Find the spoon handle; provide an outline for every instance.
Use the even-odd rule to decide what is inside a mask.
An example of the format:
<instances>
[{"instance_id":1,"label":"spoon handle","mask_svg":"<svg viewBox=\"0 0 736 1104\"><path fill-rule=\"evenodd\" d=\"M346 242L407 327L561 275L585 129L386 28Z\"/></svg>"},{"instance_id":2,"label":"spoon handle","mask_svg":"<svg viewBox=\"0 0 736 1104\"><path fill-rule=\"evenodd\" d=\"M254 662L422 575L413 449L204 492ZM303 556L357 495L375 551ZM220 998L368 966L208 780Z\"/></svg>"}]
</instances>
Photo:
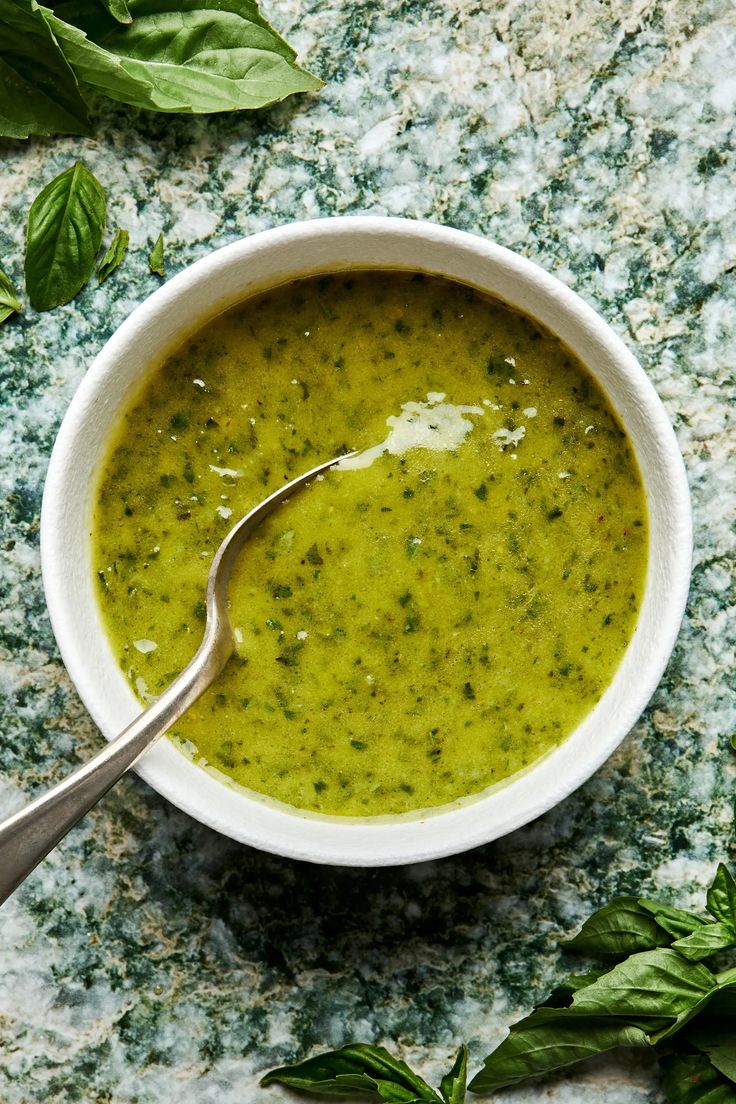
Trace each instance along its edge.
<instances>
[{"instance_id":1,"label":"spoon handle","mask_svg":"<svg viewBox=\"0 0 736 1104\"><path fill-rule=\"evenodd\" d=\"M206 591L207 615L204 638L192 661L159 698L110 743L63 781L0 824L0 905L63 837L97 802L161 735L165 733L220 674L232 652L233 642L227 611L227 590L232 566L249 535L273 509L326 470L355 454L350 453L322 463L280 487L255 507L233 527L222 542L211 564Z\"/></svg>"},{"instance_id":2,"label":"spoon handle","mask_svg":"<svg viewBox=\"0 0 736 1104\"><path fill-rule=\"evenodd\" d=\"M188 666L155 702L146 709L120 734L64 780L31 802L0 824L0 906L33 869L56 845L77 821L81 819L158 738L164 734L211 684L223 668L233 648L229 633L208 633L199 650Z\"/></svg>"}]
</instances>

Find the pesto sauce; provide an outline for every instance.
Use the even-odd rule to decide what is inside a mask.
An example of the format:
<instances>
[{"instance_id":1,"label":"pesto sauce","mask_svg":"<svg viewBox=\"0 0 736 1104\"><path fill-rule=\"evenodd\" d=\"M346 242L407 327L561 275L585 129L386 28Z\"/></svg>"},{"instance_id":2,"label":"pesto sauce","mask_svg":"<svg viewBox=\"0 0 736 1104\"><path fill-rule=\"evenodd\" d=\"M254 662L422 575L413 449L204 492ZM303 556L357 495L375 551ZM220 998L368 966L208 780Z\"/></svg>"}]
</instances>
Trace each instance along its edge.
<instances>
[{"instance_id":1,"label":"pesto sauce","mask_svg":"<svg viewBox=\"0 0 736 1104\"><path fill-rule=\"evenodd\" d=\"M647 560L647 516L641 478L628 440L601 389L569 350L526 318L475 291L442 279L397 273L355 273L301 280L243 303L210 323L158 369L124 419L101 478L92 537L103 617L120 664L143 702L161 692L191 658L203 634L205 581L213 554L232 524L272 490L326 458L387 441L387 421L420 406L426 429L439 432L440 408L468 423L449 450L417 448L374 456L366 468L333 471L298 494L264 523L241 555L231 586L231 618L238 649L222 676L176 727L174 736L198 758L247 788L303 809L350 816L399 813L448 803L506 779L561 742L594 705L610 682L635 627Z\"/></svg>"}]
</instances>

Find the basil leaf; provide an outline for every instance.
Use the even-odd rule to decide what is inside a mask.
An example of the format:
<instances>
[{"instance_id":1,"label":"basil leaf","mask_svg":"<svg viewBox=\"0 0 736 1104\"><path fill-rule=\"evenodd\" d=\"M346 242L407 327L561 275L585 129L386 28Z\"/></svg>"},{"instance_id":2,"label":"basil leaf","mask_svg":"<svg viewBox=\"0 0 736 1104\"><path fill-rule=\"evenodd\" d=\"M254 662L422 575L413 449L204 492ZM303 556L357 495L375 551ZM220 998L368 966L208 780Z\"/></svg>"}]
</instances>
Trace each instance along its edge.
<instances>
[{"instance_id":1,"label":"basil leaf","mask_svg":"<svg viewBox=\"0 0 736 1104\"><path fill-rule=\"evenodd\" d=\"M26 285L32 305L41 312L70 301L88 281L94 269L95 260L100 247L106 215L106 202L104 190L97 179L81 162L77 162L46 185L32 203L29 214L25 264Z\"/></svg>"},{"instance_id":2,"label":"basil leaf","mask_svg":"<svg viewBox=\"0 0 736 1104\"><path fill-rule=\"evenodd\" d=\"M117 228L110 244L97 269L98 284L102 284L120 265L128 249L129 241L129 231Z\"/></svg>"},{"instance_id":3,"label":"basil leaf","mask_svg":"<svg viewBox=\"0 0 736 1104\"><path fill-rule=\"evenodd\" d=\"M32 135L49 135L57 133L90 134L86 105L80 94L76 79L55 38L47 25L36 0L0 0L0 136L26 138Z\"/></svg>"},{"instance_id":4,"label":"basil leaf","mask_svg":"<svg viewBox=\"0 0 736 1104\"><path fill-rule=\"evenodd\" d=\"M276 1083L302 1091L310 1092L319 1095L339 1097L350 1097L361 1092L377 1094L377 1085L373 1079L343 1072L336 1072L337 1068L328 1063L324 1066L317 1064L318 1058L289 1066L280 1067L268 1072L260 1081L261 1087Z\"/></svg>"},{"instance_id":5,"label":"basil leaf","mask_svg":"<svg viewBox=\"0 0 736 1104\"><path fill-rule=\"evenodd\" d=\"M718 987L715 975L702 964L689 962L672 949L662 948L634 954L573 996L572 1006L576 1011L597 1014L632 1016L667 1016L676 1017Z\"/></svg>"},{"instance_id":6,"label":"basil leaf","mask_svg":"<svg viewBox=\"0 0 736 1104\"><path fill-rule=\"evenodd\" d=\"M466 1046L461 1046L457 1053L455 1061L450 1071L443 1078L440 1085L440 1093L445 1104L464 1104L466 1096L467 1072L467 1062L468 1056Z\"/></svg>"},{"instance_id":7,"label":"basil leaf","mask_svg":"<svg viewBox=\"0 0 736 1104\"><path fill-rule=\"evenodd\" d=\"M107 95L133 105L161 111L204 113L259 108L295 93L316 90L323 82L295 64L295 53L260 14L255 0L128 0L133 23L122 28L93 0L70 0L54 7L56 18L82 31L87 38L71 31L74 49L67 50L66 36L53 20L49 23L64 42L64 48L79 80L102 89ZM110 80L110 66L101 53L119 59L127 81Z\"/></svg>"},{"instance_id":8,"label":"basil leaf","mask_svg":"<svg viewBox=\"0 0 736 1104\"><path fill-rule=\"evenodd\" d=\"M696 914L680 909L671 907L655 901L639 898L639 905L654 916L656 922L675 938L680 938L690 934L699 927L710 922Z\"/></svg>"},{"instance_id":9,"label":"basil leaf","mask_svg":"<svg viewBox=\"0 0 736 1104\"><path fill-rule=\"evenodd\" d=\"M163 234L160 233L154 244L149 256L149 267L151 272L165 278L164 243Z\"/></svg>"},{"instance_id":10,"label":"basil leaf","mask_svg":"<svg viewBox=\"0 0 736 1104\"><path fill-rule=\"evenodd\" d=\"M569 1006L573 995L579 990L589 985L608 972L608 967L594 970L582 975L572 975L553 990L544 1002L545 1007L561 1008Z\"/></svg>"},{"instance_id":11,"label":"basil leaf","mask_svg":"<svg viewBox=\"0 0 736 1104\"><path fill-rule=\"evenodd\" d=\"M569 949L593 956L625 957L632 953L669 945L672 937L660 926L648 910L641 905L636 897L625 896L616 898L592 915L583 925L578 934L563 944Z\"/></svg>"},{"instance_id":12,"label":"basil leaf","mask_svg":"<svg viewBox=\"0 0 736 1104\"><path fill-rule=\"evenodd\" d=\"M736 1053L734 1040L732 1036L729 1041L720 1046L715 1046L711 1045L703 1048L710 1057L711 1064L729 1080L736 1083Z\"/></svg>"},{"instance_id":13,"label":"basil leaf","mask_svg":"<svg viewBox=\"0 0 736 1104\"><path fill-rule=\"evenodd\" d=\"M390 1082L380 1081L377 1081L377 1088L380 1098L390 1104L428 1104L427 1098L417 1096L409 1090Z\"/></svg>"},{"instance_id":14,"label":"basil leaf","mask_svg":"<svg viewBox=\"0 0 736 1104\"><path fill-rule=\"evenodd\" d=\"M22 307L7 276L0 269L0 324L7 320L12 314L21 311Z\"/></svg>"},{"instance_id":15,"label":"basil leaf","mask_svg":"<svg viewBox=\"0 0 736 1104\"><path fill-rule=\"evenodd\" d=\"M632 955L596 981L575 993L571 1007L575 1012L603 1016L619 1016L635 1019L646 1017L670 1018L672 1022L667 1027L650 1034L651 1041L656 1042L669 1037L705 1007L718 985L715 975L702 964L689 962L676 952L669 949L658 949Z\"/></svg>"},{"instance_id":16,"label":"basil leaf","mask_svg":"<svg viewBox=\"0 0 736 1104\"><path fill-rule=\"evenodd\" d=\"M708 1051L712 1065L729 1081L736 1084L736 1058L731 1050L727 1051L723 1048L714 1048ZM734 1099L736 1102L736 1089L733 1089L734 1095ZM733 1043L731 1043L731 1048L733 1047Z\"/></svg>"},{"instance_id":17,"label":"basil leaf","mask_svg":"<svg viewBox=\"0 0 736 1104\"><path fill-rule=\"evenodd\" d=\"M689 1043L708 1055L712 1064L725 1076L731 1081L736 1082L736 1028L723 1026L717 1022L707 1022L688 1030L686 1038Z\"/></svg>"},{"instance_id":18,"label":"basil leaf","mask_svg":"<svg viewBox=\"0 0 736 1104\"><path fill-rule=\"evenodd\" d=\"M517 1084L528 1077L550 1073L621 1046L643 1047L648 1045L647 1035L639 1027L599 1017L587 1018L572 1016L565 1010L556 1010L541 1008L511 1027L510 1033L497 1049L485 1059L484 1068L470 1081L469 1090L476 1093L485 1093Z\"/></svg>"},{"instance_id":19,"label":"basil leaf","mask_svg":"<svg viewBox=\"0 0 736 1104\"><path fill-rule=\"evenodd\" d=\"M79 81L114 99L139 108L152 108L151 95L152 83L140 76L134 76L126 71L120 58L97 45L88 39L84 31L58 18L56 13L42 6L41 10L47 24L62 48L67 59Z\"/></svg>"},{"instance_id":20,"label":"basil leaf","mask_svg":"<svg viewBox=\"0 0 736 1104\"><path fill-rule=\"evenodd\" d=\"M672 946L688 959L695 961L711 956L719 951L736 945L736 932L729 924L717 922L699 927L691 934L674 942Z\"/></svg>"},{"instance_id":21,"label":"basil leaf","mask_svg":"<svg viewBox=\"0 0 736 1104\"><path fill-rule=\"evenodd\" d=\"M440 1099L430 1086L404 1063L392 1057L384 1048L361 1044L351 1044L334 1051L327 1052L302 1062L269 1071L261 1080L262 1085L277 1083L321 1095L338 1096L350 1096L358 1092L372 1093L396 1104L441 1104Z\"/></svg>"},{"instance_id":22,"label":"basil leaf","mask_svg":"<svg viewBox=\"0 0 736 1104\"><path fill-rule=\"evenodd\" d=\"M126 0L100 0L106 11L118 22L122 24L131 24L132 18Z\"/></svg>"},{"instance_id":23,"label":"basil leaf","mask_svg":"<svg viewBox=\"0 0 736 1104\"><path fill-rule=\"evenodd\" d=\"M729 925L736 936L736 882L732 874L722 862L718 868L715 878L707 893L706 909L717 920Z\"/></svg>"},{"instance_id":24,"label":"basil leaf","mask_svg":"<svg viewBox=\"0 0 736 1104\"><path fill-rule=\"evenodd\" d=\"M663 1087L669 1104L736 1104L736 1092L732 1084L716 1070L706 1056L699 1054L676 1054L660 1059Z\"/></svg>"}]
</instances>

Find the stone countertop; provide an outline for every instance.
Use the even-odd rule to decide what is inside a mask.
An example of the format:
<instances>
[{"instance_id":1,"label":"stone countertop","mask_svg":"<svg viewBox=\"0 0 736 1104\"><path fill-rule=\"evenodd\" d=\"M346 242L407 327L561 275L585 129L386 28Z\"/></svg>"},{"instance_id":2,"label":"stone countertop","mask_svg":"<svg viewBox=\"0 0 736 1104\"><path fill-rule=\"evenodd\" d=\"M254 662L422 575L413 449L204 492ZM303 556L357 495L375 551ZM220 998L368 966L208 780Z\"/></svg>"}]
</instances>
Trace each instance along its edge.
<instances>
[{"instance_id":1,"label":"stone countertop","mask_svg":"<svg viewBox=\"0 0 736 1104\"><path fill-rule=\"evenodd\" d=\"M147 270L148 245L163 230L170 273L237 237L292 219L363 211L429 219L483 234L532 258L578 291L604 315L642 362L675 424L691 480L696 522L695 568L687 616L673 659L649 709L612 759L580 791L530 827L467 855L415 867L373 871L309 867L242 848L190 820L135 777L126 778L42 865L3 910L0 949L0 1097L4 1103L73 1102L216 1104L285 1100L286 1092L256 1089L257 1072L316 1048L355 1039L387 1042L432 1078L461 1040L470 1042L473 1066L564 970L554 940L612 894L645 889L686 905L699 901L719 859L733 856L734 759L728 740L736 725L734 658L736 243L733 215L736 18L731 0L580 0L478 1L466 0L270 0L266 11L326 83L324 90L249 117L174 118L101 105L94 138L0 144L0 264L21 287L23 225L31 197L56 173L81 156L109 190L109 225L129 228L132 249L122 269L100 289L92 284L71 304L41 316L30 310L0 330L1 566L0 809L9 811L90 754L100 742L61 665L46 615L38 558L38 521L45 468L59 422L87 366L113 330L159 283ZM645 1055L623 1061L599 1063L544 1085L498 1095L502 1100L637 1104L662 1100Z\"/></svg>"}]
</instances>

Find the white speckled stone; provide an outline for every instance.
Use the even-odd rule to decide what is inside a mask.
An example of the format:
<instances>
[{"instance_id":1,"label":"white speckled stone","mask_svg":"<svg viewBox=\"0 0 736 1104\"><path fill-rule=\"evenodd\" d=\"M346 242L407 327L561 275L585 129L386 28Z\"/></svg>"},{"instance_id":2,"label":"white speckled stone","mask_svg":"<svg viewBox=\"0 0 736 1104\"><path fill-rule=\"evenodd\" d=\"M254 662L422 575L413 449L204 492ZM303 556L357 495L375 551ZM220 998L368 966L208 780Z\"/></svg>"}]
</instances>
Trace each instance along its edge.
<instances>
[{"instance_id":1,"label":"white speckled stone","mask_svg":"<svg viewBox=\"0 0 736 1104\"><path fill-rule=\"evenodd\" d=\"M109 189L109 225L129 228L132 248L122 268L99 289L94 282L70 305L41 316L31 311L0 329L0 589L0 811L10 810L88 755L99 741L60 664L45 613L38 563L38 515L45 468L56 429L77 383L108 335L159 282L146 268L149 245L163 230L171 273L218 245L289 219L362 211L428 218L491 237L539 261L596 306L637 353L668 407L687 462L696 512L696 563L687 620L669 670L648 712L603 771L542 821L472 854L422 867L376 872L310 868L247 851L188 820L135 778L126 779L68 838L3 909L0 951L0 1099L6 1104L101 1102L108 1104L225 1104L286 1099L283 1091L256 1089L257 1072L316 1048L357 1038L390 1043L430 1077L440 1078L453 1047L467 1039L475 1065L519 1015L567 970L555 942L609 895L640 889L696 906L719 858L733 857L734 760L728 738L736 726L734 561L736 557L736 236L733 215L736 16L731 0L577 0L441 0L271 0L267 12L327 83L324 90L250 117L178 118L139 114L100 102L95 138L0 144L1 266L20 287L25 213L40 186L80 156ZM659 1104L662 1098L648 1057L635 1054L497 1097L515 1104Z\"/></svg>"}]
</instances>

